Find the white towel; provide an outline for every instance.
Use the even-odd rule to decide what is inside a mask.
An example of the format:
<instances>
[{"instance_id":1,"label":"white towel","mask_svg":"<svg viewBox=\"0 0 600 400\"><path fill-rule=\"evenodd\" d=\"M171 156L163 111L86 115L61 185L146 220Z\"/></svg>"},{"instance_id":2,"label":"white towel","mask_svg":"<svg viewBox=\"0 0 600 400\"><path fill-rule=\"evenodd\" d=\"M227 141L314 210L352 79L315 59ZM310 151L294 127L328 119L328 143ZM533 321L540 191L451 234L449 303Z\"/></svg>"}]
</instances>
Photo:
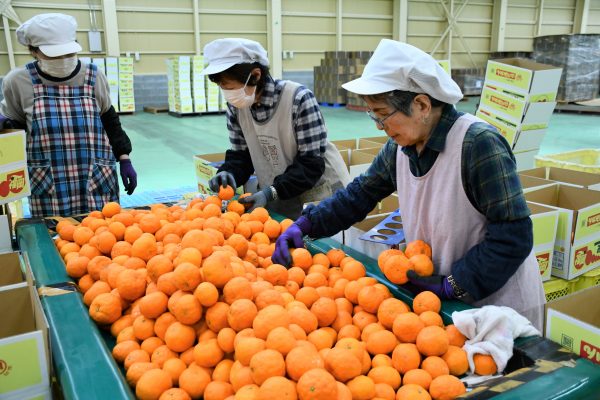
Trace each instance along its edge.
<instances>
[{"instance_id":1,"label":"white towel","mask_svg":"<svg viewBox=\"0 0 600 400\"><path fill-rule=\"evenodd\" d=\"M474 370L473 355L478 354L487 354L492 356L498 368L498 373L502 372L513 353L514 339L523 336L540 336L540 332L524 317L511 308L503 306L488 306L452 313L453 322L459 331L468 338L463 348L467 352L471 375Z\"/></svg>"}]
</instances>

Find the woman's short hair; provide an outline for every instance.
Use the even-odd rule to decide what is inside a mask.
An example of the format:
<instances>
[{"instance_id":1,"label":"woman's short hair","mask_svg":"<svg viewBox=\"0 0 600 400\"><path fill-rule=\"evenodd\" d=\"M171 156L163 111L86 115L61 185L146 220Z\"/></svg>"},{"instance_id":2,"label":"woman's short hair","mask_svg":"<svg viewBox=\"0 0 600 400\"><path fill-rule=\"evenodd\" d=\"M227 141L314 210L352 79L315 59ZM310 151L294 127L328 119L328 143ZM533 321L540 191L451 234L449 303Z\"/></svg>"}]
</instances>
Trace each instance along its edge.
<instances>
[{"instance_id":1,"label":"woman's short hair","mask_svg":"<svg viewBox=\"0 0 600 400\"><path fill-rule=\"evenodd\" d=\"M224 80L233 80L241 83L245 83L252 70L258 67L261 71L261 75L258 80L252 75L248 81L248 86L256 86L256 92L258 93L263 90L268 77L270 77L269 67L256 62L254 63L247 63L237 64L221 72L215 74L211 74L207 77L213 82L219 84Z\"/></svg>"},{"instance_id":2,"label":"woman's short hair","mask_svg":"<svg viewBox=\"0 0 600 400\"><path fill-rule=\"evenodd\" d=\"M395 90L393 91L372 95L366 95L360 96L364 99L367 99L374 102L380 102L382 101L407 116L411 116L412 112L411 105L414 99L419 93L407 91ZM433 108L441 107L445 105L445 103L434 98L427 94L424 94L429 98Z\"/></svg>"}]
</instances>

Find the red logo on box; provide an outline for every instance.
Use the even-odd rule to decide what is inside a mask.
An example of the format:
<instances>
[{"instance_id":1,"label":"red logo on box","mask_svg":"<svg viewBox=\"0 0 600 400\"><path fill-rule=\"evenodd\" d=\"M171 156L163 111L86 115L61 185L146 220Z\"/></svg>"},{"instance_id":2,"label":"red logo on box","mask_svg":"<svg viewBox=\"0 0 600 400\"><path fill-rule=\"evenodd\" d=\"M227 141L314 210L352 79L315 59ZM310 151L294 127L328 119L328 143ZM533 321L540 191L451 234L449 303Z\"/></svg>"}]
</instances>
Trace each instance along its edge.
<instances>
[{"instance_id":1,"label":"red logo on box","mask_svg":"<svg viewBox=\"0 0 600 400\"><path fill-rule=\"evenodd\" d=\"M589 360L597 364L600 364L600 348L593 345L582 340L581 339L580 352L580 356Z\"/></svg>"},{"instance_id":2,"label":"red logo on box","mask_svg":"<svg viewBox=\"0 0 600 400\"><path fill-rule=\"evenodd\" d=\"M574 262L574 266L576 269L580 269L586 266L588 266L600 261L600 242L593 243L597 247L590 249L586 246L575 250Z\"/></svg>"},{"instance_id":3,"label":"red logo on box","mask_svg":"<svg viewBox=\"0 0 600 400\"><path fill-rule=\"evenodd\" d=\"M1 359L0 360L0 375L8 376L11 370L12 370L12 366L8 365L9 364L5 361Z\"/></svg>"},{"instance_id":4,"label":"red logo on box","mask_svg":"<svg viewBox=\"0 0 600 400\"><path fill-rule=\"evenodd\" d=\"M539 266L541 275L543 275L546 271L547 270L549 265L550 255L549 253L545 253L536 256Z\"/></svg>"},{"instance_id":5,"label":"red logo on box","mask_svg":"<svg viewBox=\"0 0 600 400\"><path fill-rule=\"evenodd\" d=\"M516 77L516 73L497 68L496 71L496 75L504 78L511 79L515 79Z\"/></svg>"},{"instance_id":6,"label":"red logo on box","mask_svg":"<svg viewBox=\"0 0 600 400\"><path fill-rule=\"evenodd\" d=\"M13 193L18 193L22 191L26 184L25 179L25 171L17 171L19 172L12 173L7 175L7 180L9 183L10 191Z\"/></svg>"}]
</instances>

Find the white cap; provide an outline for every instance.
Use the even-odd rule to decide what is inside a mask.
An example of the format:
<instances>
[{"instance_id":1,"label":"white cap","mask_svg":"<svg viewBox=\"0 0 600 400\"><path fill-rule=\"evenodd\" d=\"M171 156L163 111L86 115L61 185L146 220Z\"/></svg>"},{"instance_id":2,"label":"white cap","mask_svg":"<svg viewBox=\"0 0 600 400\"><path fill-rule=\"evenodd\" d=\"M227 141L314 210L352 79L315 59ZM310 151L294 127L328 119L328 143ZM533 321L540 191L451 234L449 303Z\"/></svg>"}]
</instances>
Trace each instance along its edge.
<instances>
[{"instance_id":1,"label":"white cap","mask_svg":"<svg viewBox=\"0 0 600 400\"><path fill-rule=\"evenodd\" d=\"M416 93L425 93L438 100L450 104L455 104L463 98L463 94L458 86L443 69L434 58L421 50L408 44L383 38L368 62L361 77L341 85L348 91L362 95L372 95L397 90L408 91Z\"/></svg>"},{"instance_id":2,"label":"white cap","mask_svg":"<svg viewBox=\"0 0 600 400\"><path fill-rule=\"evenodd\" d=\"M215 40L204 46L204 58L207 65L201 74L206 75L215 74L223 71L237 64L257 62L265 66L269 66L269 62L267 56L267 52L258 42L242 38L227 38Z\"/></svg>"},{"instance_id":3,"label":"white cap","mask_svg":"<svg viewBox=\"0 0 600 400\"><path fill-rule=\"evenodd\" d=\"M43 54L49 57L56 57L81 51L82 47L76 42L76 35L77 23L74 17L65 14L55 13L46 13L37 15L28 20L17 29L16 33L19 43L25 46L30 46L38 47Z\"/></svg>"}]
</instances>

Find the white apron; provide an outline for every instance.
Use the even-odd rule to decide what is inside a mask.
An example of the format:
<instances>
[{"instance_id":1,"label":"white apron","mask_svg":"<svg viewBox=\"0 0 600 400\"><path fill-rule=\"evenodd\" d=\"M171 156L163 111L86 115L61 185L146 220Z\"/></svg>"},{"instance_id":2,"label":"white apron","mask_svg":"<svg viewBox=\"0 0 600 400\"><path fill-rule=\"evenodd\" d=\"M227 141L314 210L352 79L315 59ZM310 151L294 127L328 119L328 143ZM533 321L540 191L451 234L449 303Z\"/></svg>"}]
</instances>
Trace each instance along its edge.
<instances>
[{"instance_id":1,"label":"white apron","mask_svg":"<svg viewBox=\"0 0 600 400\"><path fill-rule=\"evenodd\" d=\"M463 189L461 174L461 161L463 140L470 125L481 120L466 113L458 119L449 131L445 147L428 173L421 177L414 177L410 170L408 157L403 154L400 146L397 151L397 188L406 242L421 239L431 245L436 274L449 275L453 263L464 256L469 249L483 241L486 231L486 217L472 206ZM536 257L532 251L515 273L502 288L486 298L473 303L474 306L493 305L501 305L511 307L530 320L537 329L542 330L545 297Z\"/></svg>"},{"instance_id":2,"label":"white apron","mask_svg":"<svg viewBox=\"0 0 600 400\"><path fill-rule=\"evenodd\" d=\"M243 109L238 109L238 120L244 135L257 176L259 188L265 188L272 185L275 177L284 173L288 166L292 164L298 151L297 140L293 126L292 115L293 100L300 85L290 81L286 81L278 103L271 118L263 122L254 121L249 108ZM345 187L350 181L349 174L343 160L334 145L327 141L326 150L323 155L325 163L325 172L314 187L295 198L287 200L279 200L269 203L269 209L294 219L299 216L304 203L318 201L329 197L338 189Z\"/></svg>"}]
</instances>

